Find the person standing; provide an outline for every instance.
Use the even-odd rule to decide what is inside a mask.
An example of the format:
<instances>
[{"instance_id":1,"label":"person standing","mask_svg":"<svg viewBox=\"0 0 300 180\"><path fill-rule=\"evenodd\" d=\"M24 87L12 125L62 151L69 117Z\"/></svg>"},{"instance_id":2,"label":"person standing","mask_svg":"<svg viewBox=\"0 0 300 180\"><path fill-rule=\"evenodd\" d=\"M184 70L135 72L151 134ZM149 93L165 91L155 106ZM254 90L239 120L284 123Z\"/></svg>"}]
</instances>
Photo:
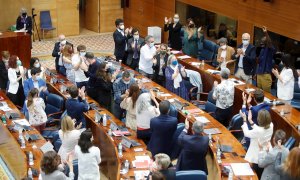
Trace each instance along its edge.
<instances>
[{"instance_id":1,"label":"person standing","mask_svg":"<svg viewBox=\"0 0 300 180\"><path fill-rule=\"evenodd\" d=\"M230 70L227 68L223 68L220 73L221 77L221 82L219 85L217 81L214 82L213 97L216 101L216 110L215 115L216 113L216 119L226 127L228 126L232 116L232 112L234 97L234 84L232 81L228 80L230 74Z\"/></svg>"},{"instance_id":2,"label":"person standing","mask_svg":"<svg viewBox=\"0 0 300 180\"><path fill-rule=\"evenodd\" d=\"M279 152L276 157L275 164L275 170L280 176L280 180L299 180L300 178L300 147L294 147L290 152L285 160L284 162L284 160L283 153Z\"/></svg>"},{"instance_id":3,"label":"person standing","mask_svg":"<svg viewBox=\"0 0 300 180\"><path fill-rule=\"evenodd\" d=\"M116 27L116 29L113 34L113 37L115 45L114 55L115 55L117 61L122 60L122 64L126 64L127 56L127 49L128 51L127 42L129 37L132 30L132 28L125 28L123 19L116 19L115 23Z\"/></svg>"},{"instance_id":4,"label":"person standing","mask_svg":"<svg viewBox=\"0 0 300 180\"><path fill-rule=\"evenodd\" d=\"M134 28L132 31L132 33L133 37L128 40L128 46L127 44L128 50L127 63L131 68L135 70L138 69L139 62L140 56L140 51L141 47L145 44L144 39L139 36L139 32L138 29Z\"/></svg>"},{"instance_id":5,"label":"person standing","mask_svg":"<svg viewBox=\"0 0 300 180\"><path fill-rule=\"evenodd\" d=\"M139 65L139 72L143 75L151 79L153 79L153 68L152 70L153 62L153 58L156 54L156 49L154 45L154 40L153 36L149 35L147 37L146 35L145 42L146 43L141 49L141 51Z\"/></svg>"},{"instance_id":6,"label":"person standing","mask_svg":"<svg viewBox=\"0 0 300 180\"><path fill-rule=\"evenodd\" d=\"M16 29L19 30L23 30L30 34L31 36L32 32L32 17L30 16L28 16L27 11L25 8L21 8L20 12L20 16L17 18L16 23Z\"/></svg>"},{"instance_id":7,"label":"person standing","mask_svg":"<svg viewBox=\"0 0 300 180\"><path fill-rule=\"evenodd\" d=\"M10 55L8 51L2 51L1 55L2 57L2 59L0 61L0 89L6 91L8 80L8 68L9 68L8 64Z\"/></svg>"},{"instance_id":8,"label":"person standing","mask_svg":"<svg viewBox=\"0 0 300 180\"><path fill-rule=\"evenodd\" d=\"M182 48L182 41L180 35L182 26L179 21L179 16L178 14L174 14L173 23L171 18L169 18L169 20L166 16L165 18L164 30L165 32L169 31L169 33L168 42L170 47L175 50L181 50Z\"/></svg>"},{"instance_id":9,"label":"person standing","mask_svg":"<svg viewBox=\"0 0 300 180\"><path fill-rule=\"evenodd\" d=\"M198 40L200 36L201 27L197 30L196 26L195 28L195 24L193 20L194 19L189 18L188 20L187 18L187 24L184 30L183 45L183 50L184 54L194 57L197 57L198 53Z\"/></svg>"},{"instance_id":10,"label":"person standing","mask_svg":"<svg viewBox=\"0 0 300 180\"><path fill-rule=\"evenodd\" d=\"M282 100L283 100L287 103L290 104L294 94L294 83L295 83L293 66L292 63L292 59L291 55L287 54L284 54L281 59L284 67L283 68L281 72L279 73L277 69L272 69L272 72L277 79L277 97Z\"/></svg>"},{"instance_id":11,"label":"person standing","mask_svg":"<svg viewBox=\"0 0 300 180\"><path fill-rule=\"evenodd\" d=\"M23 83L25 79L25 73L22 63L18 57L14 55L12 55L9 59L8 65L9 64L8 74L9 84L8 88L7 93L8 98L16 105L23 107L24 102L25 98L24 94Z\"/></svg>"},{"instance_id":12,"label":"person standing","mask_svg":"<svg viewBox=\"0 0 300 180\"><path fill-rule=\"evenodd\" d=\"M77 53L72 56L72 65L74 70L75 82L78 88L80 88L87 85L89 78L86 77L82 68L84 68L81 66L87 66L84 64L84 60L86 53L86 46L84 45L78 45L77 48Z\"/></svg>"},{"instance_id":13,"label":"person standing","mask_svg":"<svg viewBox=\"0 0 300 180\"><path fill-rule=\"evenodd\" d=\"M272 79L271 75L273 64L273 57L276 51L268 34L267 29L266 27L263 27L263 31L265 35L261 40L261 50L258 59L258 65L256 75L257 73L257 87L260 88L265 91L271 93Z\"/></svg>"},{"instance_id":14,"label":"person standing","mask_svg":"<svg viewBox=\"0 0 300 180\"><path fill-rule=\"evenodd\" d=\"M251 44L250 43L250 34L246 33L245 32L242 36L242 44L238 46L237 52L231 57L233 58L231 59L236 60L235 72L235 76L240 79L246 81L246 83L251 84L252 84L252 76L253 76L255 72L256 62L256 47Z\"/></svg>"},{"instance_id":15,"label":"person standing","mask_svg":"<svg viewBox=\"0 0 300 180\"><path fill-rule=\"evenodd\" d=\"M223 37L219 39L219 43L220 47L219 46L217 57L217 61L221 64L219 65L221 69L227 67L230 71L231 74L233 74L234 70L234 60L231 60L232 56L235 52L234 48L231 47L227 45L227 39Z\"/></svg>"},{"instance_id":16,"label":"person standing","mask_svg":"<svg viewBox=\"0 0 300 180\"><path fill-rule=\"evenodd\" d=\"M167 53L167 48L168 48L166 44L161 44L160 47L159 52L155 57L154 55L153 62L153 67L152 67L154 71L154 81L164 87L165 87L165 70L167 63L167 62L169 55Z\"/></svg>"}]
</instances>

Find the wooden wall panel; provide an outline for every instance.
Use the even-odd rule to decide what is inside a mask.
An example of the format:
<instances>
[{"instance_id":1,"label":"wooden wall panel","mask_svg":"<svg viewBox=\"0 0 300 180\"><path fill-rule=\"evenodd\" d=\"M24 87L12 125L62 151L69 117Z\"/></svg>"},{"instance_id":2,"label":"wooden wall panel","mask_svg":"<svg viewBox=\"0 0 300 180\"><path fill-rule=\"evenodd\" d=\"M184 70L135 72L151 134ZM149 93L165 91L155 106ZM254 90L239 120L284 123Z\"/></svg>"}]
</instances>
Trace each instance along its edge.
<instances>
[{"instance_id":1,"label":"wooden wall panel","mask_svg":"<svg viewBox=\"0 0 300 180\"><path fill-rule=\"evenodd\" d=\"M57 15L59 18L57 29L58 34L64 34L67 36L75 35L79 35L79 8L78 10L79 4L79 0L57 0Z\"/></svg>"},{"instance_id":2,"label":"wooden wall panel","mask_svg":"<svg viewBox=\"0 0 300 180\"><path fill-rule=\"evenodd\" d=\"M115 31L115 20L118 18L122 18L123 20L123 10L121 7L121 1L119 0L100 0L100 31L101 33L106 32L111 32ZM127 26L126 24L125 26Z\"/></svg>"},{"instance_id":3,"label":"wooden wall panel","mask_svg":"<svg viewBox=\"0 0 300 180\"><path fill-rule=\"evenodd\" d=\"M16 20L19 15L20 15L19 13L21 8L24 7L27 9L29 15L31 15L31 5L30 1L32 0L13 0L13 3L12 0L0 0L0 13L1 11L0 20L0 31L5 31L11 26L15 24L16 24Z\"/></svg>"}]
</instances>

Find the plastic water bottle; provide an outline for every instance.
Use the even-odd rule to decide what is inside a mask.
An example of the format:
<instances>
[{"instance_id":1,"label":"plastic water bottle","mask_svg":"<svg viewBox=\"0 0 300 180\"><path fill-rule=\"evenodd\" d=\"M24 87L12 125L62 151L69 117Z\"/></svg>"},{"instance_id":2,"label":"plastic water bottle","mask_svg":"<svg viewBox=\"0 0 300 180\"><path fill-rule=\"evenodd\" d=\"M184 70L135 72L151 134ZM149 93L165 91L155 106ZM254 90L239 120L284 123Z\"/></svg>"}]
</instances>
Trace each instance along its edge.
<instances>
[{"instance_id":1,"label":"plastic water bottle","mask_svg":"<svg viewBox=\"0 0 300 180\"><path fill-rule=\"evenodd\" d=\"M103 126L105 126L106 128L107 124L107 118L106 114L103 114Z\"/></svg>"},{"instance_id":2,"label":"plastic water bottle","mask_svg":"<svg viewBox=\"0 0 300 180\"><path fill-rule=\"evenodd\" d=\"M34 165L33 156L33 154L30 150L29 155L29 164L30 166Z\"/></svg>"},{"instance_id":3,"label":"plastic water bottle","mask_svg":"<svg viewBox=\"0 0 300 180\"><path fill-rule=\"evenodd\" d=\"M108 135L111 136L112 136L112 130L110 128L108 131Z\"/></svg>"},{"instance_id":4,"label":"plastic water bottle","mask_svg":"<svg viewBox=\"0 0 300 180\"><path fill-rule=\"evenodd\" d=\"M7 116L3 115L2 114L1 119L4 125L7 125L6 118L6 117Z\"/></svg>"},{"instance_id":5,"label":"plastic water bottle","mask_svg":"<svg viewBox=\"0 0 300 180\"><path fill-rule=\"evenodd\" d=\"M220 148L218 148L217 153L217 160L219 164L222 162L221 159L221 152Z\"/></svg>"},{"instance_id":6,"label":"plastic water bottle","mask_svg":"<svg viewBox=\"0 0 300 180\"><path fill-rule=\"evenodd\" d=\"M122 154L122 144L120 142L118 145L118 153L120 157L124 156Z\"/></svg>"},{"instance_id":7,"label":"plastic water bottle","mask_svg":"<svg viewBox=\"0 0 300 180\"><path fill-rule=\"evenodd\" d=\"M211 147L212 143L212 136L210 132L209 134L209 144Z\"/></svg>"},{"instance_id":8,"label":"plastic water bottle","mask_svg":"<svg viewBox=\"0 0 300 180\"><path fill-rule=\"evenodd\" d=\"M29 168L28 171L28 177L29 179L33 179L33 176L31 168Z\"/></svg>"},{"instance_id":9,"label":"plastic water bottle","mask_svg":"<svg viewBox=\"0 0 300 180\"><path fill-rule=\"evenodd\" d=\"M229 170L228 180L233 180L233 172L231 168Z\"/></svg>"},{"instance_id":10,"label":"plastic water bottle","mask_svg":"<svg viewBox=\"0 0 300 180\"><path fill-rule=\"evenodd\" d=\"M126 160L124 166L124 168L123 172L126 173L129 171L129 162L130 161Z\"/></svg>"},{"instance_id":11,"label":"plastic water bottle","mask_svg":"<svg viewBox=\"0 0 300 180\"><path fill-rule=\"evenodd\" d=\"M23 149L26 148L25 140L23 136L22 135L20 139L21 145L22 150Z\"/></svg>"},{"instance_id":12,"label":"plastic water bottle","mask_svg":"<svg viewBox=\"0 0 300 180\"><path fill-rule=\"evenodd\" d=\"M271 108L274 109L276 108L276 99L274 99L272 103L273 107Z\"/></svg>"}]
</instances>

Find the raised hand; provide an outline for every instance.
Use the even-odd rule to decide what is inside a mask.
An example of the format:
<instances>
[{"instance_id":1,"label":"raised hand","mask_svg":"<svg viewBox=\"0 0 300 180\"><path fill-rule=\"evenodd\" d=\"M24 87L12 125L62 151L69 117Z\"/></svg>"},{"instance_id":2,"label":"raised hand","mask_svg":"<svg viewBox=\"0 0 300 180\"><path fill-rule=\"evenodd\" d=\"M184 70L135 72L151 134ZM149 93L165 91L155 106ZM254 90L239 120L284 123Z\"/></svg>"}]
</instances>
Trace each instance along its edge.
<instances>
[{"instance_id":1,"label":"raised hand","mask_svg":"<svg viewBox=\"0 0 300 180\"><path fill-rule=\"evenodd\" d=\"M245 92L242 93L243 104L246 104L247 100L247 96Z\"/></svg>"},{"instance_id":2,"label":"raised hand","mask_svg":"<svg viewBox=\"0 0 300 180\"><path fill-rule=\"evenodd\" d=\"M265 26L263 26L262 29L265 34L267 31L267 27Z\"/></svg>"},{"instance_id":3,"label":"raised hand","mask_svg":"<svg viewBox=\"0 0 300 180\"><path fill-rule=\"evenodd\" d=\"M169 23L168 22L168 18L166 16L165 18L165 24Z\"/></svg>"}]
</instances>

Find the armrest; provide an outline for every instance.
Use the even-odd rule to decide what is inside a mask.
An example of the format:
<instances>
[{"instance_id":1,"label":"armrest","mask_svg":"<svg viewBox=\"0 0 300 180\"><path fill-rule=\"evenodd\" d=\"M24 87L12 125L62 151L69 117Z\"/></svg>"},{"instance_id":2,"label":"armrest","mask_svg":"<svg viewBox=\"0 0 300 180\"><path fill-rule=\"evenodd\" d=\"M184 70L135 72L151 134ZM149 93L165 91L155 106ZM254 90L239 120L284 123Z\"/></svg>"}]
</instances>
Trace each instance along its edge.
<instances>
[{"instance_id":1,"label":"armrest","mask_svg":"<svg viewBox=\"0 0 300 180\"><path fill-rule=\"evenodd\" d=\"M231 133L236 132L242 132L244 130L241 129L239 130L229 130Z\"/></svg>"},{"instance_id":2,"label":"armrest","mask_svg":"<svg viewBox=\"0 0 300 180\"><path fill-rule=\"evenodd\" d=\"M48 118L52 116L62 114L63 112L64 111L61 111L47 115Z\"/></svg>"},{"instance_id":3,"label":"armrest","mask_svg":"<svg viewBox=\"0 0 300 180\"><path fill-rule=\"evenodd\" d=\"M206 103L206 101L195 100L191 100L191 103L194 104L194 103L201 104L202 105Z\"/></svg>"}]
</instances>

